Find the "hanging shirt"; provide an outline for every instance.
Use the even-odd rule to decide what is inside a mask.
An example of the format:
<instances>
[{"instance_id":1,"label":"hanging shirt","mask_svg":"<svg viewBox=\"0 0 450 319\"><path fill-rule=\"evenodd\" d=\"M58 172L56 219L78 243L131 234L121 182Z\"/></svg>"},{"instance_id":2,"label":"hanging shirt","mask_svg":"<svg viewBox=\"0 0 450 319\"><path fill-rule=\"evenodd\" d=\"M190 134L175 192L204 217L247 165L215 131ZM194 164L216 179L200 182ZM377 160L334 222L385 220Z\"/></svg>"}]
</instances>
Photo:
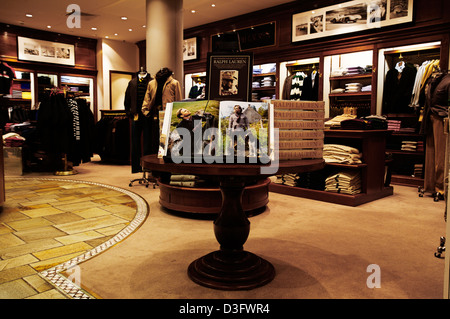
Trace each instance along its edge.
<instances>
[{"instance_id":1,"label":"hanging shirt","mask_svg":"<svg viewBox=\"0 0 450 319\"><path fill-rule=\"evenodd\" d=\"M10 67L1 62L0 65L0 94L10 94L10 91L13 79L15 78L15 74Z\"/></svg>"}]
</instances>

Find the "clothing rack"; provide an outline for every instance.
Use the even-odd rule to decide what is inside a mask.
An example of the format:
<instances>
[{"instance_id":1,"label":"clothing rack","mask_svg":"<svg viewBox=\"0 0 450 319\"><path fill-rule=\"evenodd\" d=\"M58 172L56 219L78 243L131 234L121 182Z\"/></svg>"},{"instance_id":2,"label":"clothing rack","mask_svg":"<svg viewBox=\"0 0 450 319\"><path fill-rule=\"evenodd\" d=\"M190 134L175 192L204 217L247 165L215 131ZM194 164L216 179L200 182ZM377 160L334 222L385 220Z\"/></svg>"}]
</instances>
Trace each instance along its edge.
<instances>
[{"instance_id":1,"label":"clothing rack","mask_svg":"<svg viewBox=\"0 0 450 319\"><path fill-rule=\"evenodd\" d=\"M69 164L66 153L63 153L61 158L63 165L62 170L58 170L54 172L54 175L61 176L65 176L74 175L78 174L78 172L72 168L69 167ZM74 95L75 96L77 96L76 92L72 92L68 86L65 86L61 87L46 88L43 90L51 92L49 93L51 94L64 94L64 97L67 98L67 94L70 93Z\"/></svg>"}]
</instances>

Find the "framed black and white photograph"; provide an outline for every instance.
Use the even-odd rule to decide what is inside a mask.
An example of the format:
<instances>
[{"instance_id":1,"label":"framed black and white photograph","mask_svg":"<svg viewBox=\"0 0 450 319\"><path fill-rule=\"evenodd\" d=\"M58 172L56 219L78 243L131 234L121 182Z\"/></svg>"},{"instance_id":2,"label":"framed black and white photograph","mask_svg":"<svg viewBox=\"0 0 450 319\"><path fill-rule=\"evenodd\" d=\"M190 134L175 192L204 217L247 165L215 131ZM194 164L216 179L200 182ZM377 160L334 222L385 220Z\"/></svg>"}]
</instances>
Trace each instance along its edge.
<instances>
[{"instance_id":1,"label":"framed black and white photograph","mask_svg":"<svg viewBox=\"0 0 450 319\"><path fill-rule=\"evenodd\" d=\"M210 100L225 100L246 101L250 101L251 99L253 60L253 53L224 54L208 53L207 77L206 92L206 98Z\"/></svg>"},{"instance_id":2,"label":"framed black and white photograph","mask_svg":"<svg viewBox=\"0 0 450 319\"><path fill-rule=\"evenodd\" d=\"M366 30L373 28L379 28L413 21L413 0L355 0L335 5L316 9L312 11L299 13L292 16L292 42L296 42L306 40Z\"/></svg>"},{"instance_id":3,"label":"framed black and white photograph","mask_svg":"<svg viewBox=\"0 0 450 319\"><path fill-rule=\"evenodd\" d=\"M29 61L42 62L75 66L75 52L74 45L47 41L17 36L18 46L18 60Z\"/></svg>"},{"instance_id":4,"label":"framed black and white photograph","mask_svg":"<svg viewBox=\"0 0 450 319\"><path fill-rule=\"evenodd\" d=\"M197 38L195 37L192 38L183 40L183 61L195 60L198 56L197 51Z\"/></svg>"}]
</instances>

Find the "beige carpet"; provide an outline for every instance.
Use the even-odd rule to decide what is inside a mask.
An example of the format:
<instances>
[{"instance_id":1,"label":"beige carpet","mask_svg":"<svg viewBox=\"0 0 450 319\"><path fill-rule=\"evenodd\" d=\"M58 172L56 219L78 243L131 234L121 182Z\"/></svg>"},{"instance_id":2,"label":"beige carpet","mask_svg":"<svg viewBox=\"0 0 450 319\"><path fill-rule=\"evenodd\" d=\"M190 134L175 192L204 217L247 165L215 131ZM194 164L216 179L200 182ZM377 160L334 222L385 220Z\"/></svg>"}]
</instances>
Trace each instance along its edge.
<instances>
[{"instance_id":1,"label":"beige carpet","mask_svg":"<svg viewBox=\"0 0 450 319\"><path fill-rule=\"evenodd\" d=\"M96 161L78 167L79 174L69 178L97 182L129 189L143 197L149 203L149 216L140 228L125 240L103 253L80 264L82 288L99 298L178 299L230 298L287 299L345 299L349 298L388 299L442 299L444 260L433 257L440 237L445 235L444 202L435 202L429 197L419 198L416 188L395 186L393 196L355 207L351 207L270 193L270 200L266 212L250 218L252 230L244 248L270 261L276 269L276 278L268 285L249 291L223 291L206 288L193 283L187 276L187 267L193 260L218 248L211 220L195 220L172 215L161 209L158 202L159 190L138 185L128 188L129 181L140 176L132 173L129 166L110 166ZM367 279L372 273L367 271L368 265L379 265L381 288L367 288Z\"/></svg>"}]
</instances>

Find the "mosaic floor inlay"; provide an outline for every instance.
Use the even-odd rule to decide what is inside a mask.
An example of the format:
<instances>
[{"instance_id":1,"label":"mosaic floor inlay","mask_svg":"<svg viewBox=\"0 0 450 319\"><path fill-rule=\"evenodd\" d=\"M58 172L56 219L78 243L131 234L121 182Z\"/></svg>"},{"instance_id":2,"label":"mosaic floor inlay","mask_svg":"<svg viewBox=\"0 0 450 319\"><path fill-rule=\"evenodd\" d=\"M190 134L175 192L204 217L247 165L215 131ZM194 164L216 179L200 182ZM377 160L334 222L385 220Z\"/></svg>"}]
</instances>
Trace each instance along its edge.
<instances>
[{"instance_id":1,"label":"mosaic floor inlay","mask_svg":"<svg viewBox=\"0 0 450 319\"><path fill-rule=\"evenodd\" d=\"M67 298L76 299L93 299L96 298L81 288L77 265L105 251L126 238L140 227L148 215L148 206L145 200L137 194L121 188L92 182L62 179L40 178L6 178L6 201L0 214L0 299L30 299L34 298L49 299Z\"/></svg>"}]
</instances>

